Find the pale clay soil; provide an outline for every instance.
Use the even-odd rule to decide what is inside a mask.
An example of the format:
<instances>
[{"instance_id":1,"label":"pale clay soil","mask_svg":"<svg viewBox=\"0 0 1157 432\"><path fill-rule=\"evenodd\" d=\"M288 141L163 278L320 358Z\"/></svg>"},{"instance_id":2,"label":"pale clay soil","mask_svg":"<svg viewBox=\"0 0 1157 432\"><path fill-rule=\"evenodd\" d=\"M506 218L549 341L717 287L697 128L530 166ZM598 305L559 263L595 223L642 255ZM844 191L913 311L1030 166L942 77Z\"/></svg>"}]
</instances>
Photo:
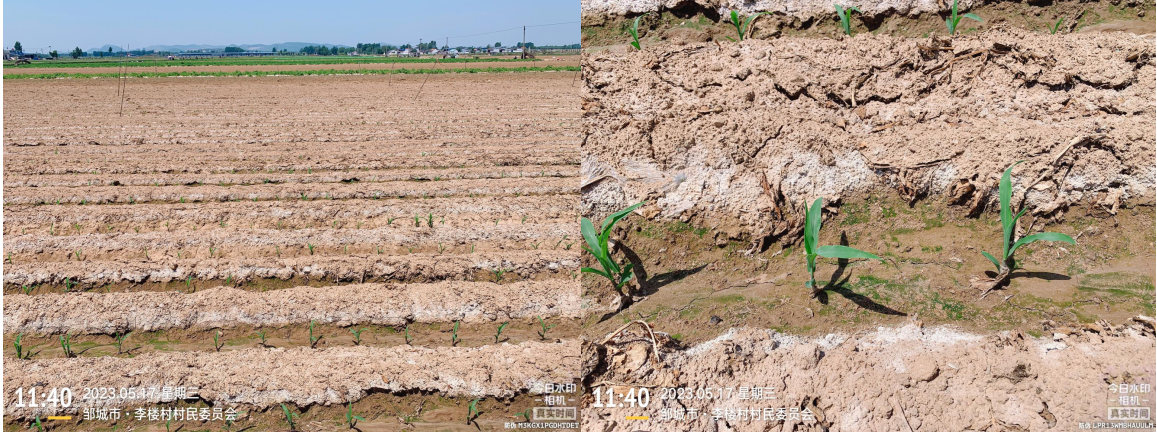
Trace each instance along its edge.
<instances>
[{"instance_id":1,"label":"pale clay soil","mask_svg":"<svg viewBox=\"0 0 1157 432\"><path fill-rule=\"evenodd\" d=\"M198 78L131 79L126 83L123 116L115 80L17 80L5 83L4 140L5 346L11 347L17 332L51 339L62 333L104 333L128 330L194 332L215 328L303 328L311 322L336 326L462 323L491 330L506 320L571 319L579 314L578 231L572 222L577 210L578 139L577 76L566 73L486 73L469 75ZM175 351L149 351L133 357L84 355L70 360L53 351L23 362L5 358L5 401L17 387L47 380L63 387L197 385L208 402L266 411L286 402L304 410L311 405L356 402L370 392L444 396L448 398L509 398L526 394L541 383L571 383L578 378L576 329L564 326L552 332L558 343L491 344L481 347L414 348L395 340L383 347L357 347L339 338L322 349L246 349L206 354L198 341L175 341ZM37 413L9 408L9 418L20 419ZM19 288L37 286L26 296Z\"/></svg>"},{"instance_id":2,"label":"pale clay soil","mask_svg":"<svg viewBox=\"0 0 1157 432\"><path fill-rule=\"evenodd\" d=\"M616 339L602 355L611 370L602 369L587 377L587 383L625 394L631 386L650 386L651 404L647 410L624 408L589 408L594 399L587 394L581 416L585 431L608 431L634 427L636 423L623 420L623 415L651 415L647 431L756 431L1023 431L1076 430L1078 422L1106 421L1107 407L1120 405L1109 383L1153 383L1155 342L1151 317L1148 325L1135 322L1110 328L1091 326L1084 329L1061 328L1041 339L1014 332L983 335L961 332L950 327L923 327L917 322L854 334L834 334L813 338L786 335L764 329L734 328L714 340L680 351L663 350L662 367L655 367L650 340L635 332ZM755 421L712 417L712 409L763 408L781 408L813 411L814 419ZM662 400L662 387L713 388L716 396L730 386L732 393L713 399ZM663 408L681 410L696 408L702 415L695 419L661 422L656 419ZM739 387L766 387L774 399L756 401L739 399ZM584 373L590 370L595 355L584 346ZM1154 407L1152 398L1144 406Z\"/></svg>"},{"instance_id":3,"label":"pale clay soil","mask_svg":"<svg viewBox=\"0 0 1157 432\"><path fill-rule=\"evenodd\" d=\"M600 214L645 199L653 203L641 213L667 220L701 218L725 225L732 237L772 235L776 230L770 214L777 208L793 212L820 196L832 201L882 188L896 189L911 200L948 198L994 211L997 181L1003 170L1018 160L1026 160L1014 170L1014 202L1023 202L1037 215L1055 215L1076 201L1115 209L1116 205L1154 204L1154 40L1152 36L1093 34L1045 35L1004 28L943 41L864 35L838 40L752 40L739 43L655 47L625 55L590 55L584 61L583 213Z\"/></svg>"},{"instance_id":4,"label":"pale clay soil","mask_svg":"<svg viewBox=\"0 0 1157 432\"><path fill-rule=\"evenodd\" d=\"M518 345L502 344L468 348L394 346L386 348L364 347L268 349L258 348L216 353L194 352L157 352L131 358L99 357L4 362L5 383L7 388L30 387L39 382L51 382L56 386L80 389L91 387L133 388L155 386L197 386L200 398L222 406L250 406L263 409L285 403L299 406L338 405L364 397L369 391L413 391L440 392L449 397L511 397L543 383L569 382L578 368L578 340L555 342L524 342ZM10 403L5 410L6 418L23 419L50 413L46 409L14 408ZM106 400L81 402L78 396L72 414L87 406L124 406L123 403ZM151 398L129 401L133 407L164 402L159 391Z\"/></svg>"},{"instance_id":5,"label":"pale clay soil","mask_svg":"<svg viewBox=\"0 0 1157 432\"><path fill-rule=\"evenodd\" d=\"M508 284L451 281L428 284L359 284L324 287L299 287L263 292L245 291L227 287L212 288L189 294L173 292L93 293L49 294L37 296L7 296L4 306L4 331L12 333L61 334L66 332L90 334L113 334L131 331L151 331L178 328L228 328L234 325L277 327L314 322L342 326L369 324L403 327L410 323L452 322L459 321L466 323L499 322L537 317L577 318L580 314L578 292L569 288L573 281L556 279L538 282L519 282Z\"/></svg>"}]
</instances>

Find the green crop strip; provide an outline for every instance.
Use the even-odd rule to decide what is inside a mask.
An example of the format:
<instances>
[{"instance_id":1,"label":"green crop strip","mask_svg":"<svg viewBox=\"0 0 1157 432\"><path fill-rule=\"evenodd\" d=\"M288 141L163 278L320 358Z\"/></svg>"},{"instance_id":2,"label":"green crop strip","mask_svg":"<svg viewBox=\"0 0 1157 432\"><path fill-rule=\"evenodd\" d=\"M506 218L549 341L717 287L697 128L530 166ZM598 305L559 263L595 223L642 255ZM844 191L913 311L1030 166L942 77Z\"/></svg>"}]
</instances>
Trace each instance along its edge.
<instances>
[{"instance_id":1,"label":"green crop strip","mask_svg":"<svg viewBox=\"0 0 1157 432\"><path fill-rule=\"evenodd\" d=\"M433 63L446 64L500 62L508 63L531 62L531 60L504 58L455 59L451 60L412 58L391 58L336 57L332 58L315 58L245 59L227 60L223 59L203 60L157 60L125 61L121 60L89 61L77 61L71 60L49 63L38 63L28 66L15 66L10 63L5 64L4 68L84 68L124 66L131 67L175 67L215 66L312 65L362 64L429 64Z\"/></svg>"},{"instance_id":2,"label":"green crop strip","mask_svg":"<svg viewBox=\"0 0 1157 432\"><path fill-rule=\"evenodd\" d=\"M137 72L126 74L121 76L132 78L195 77L243 77L351 75L420 74L481 73L561 72L572 72L580 70L578 66L545 66L541 67L504 67L470 68L420 69L337 69L315 70L281 71L246 71L212 72L179 71L169 72ZM71 78L119 78L117 73L74 73L60 72L58 73L28 74L4 74L4 79L48 79Z\"/></svg>"}]
</instances>

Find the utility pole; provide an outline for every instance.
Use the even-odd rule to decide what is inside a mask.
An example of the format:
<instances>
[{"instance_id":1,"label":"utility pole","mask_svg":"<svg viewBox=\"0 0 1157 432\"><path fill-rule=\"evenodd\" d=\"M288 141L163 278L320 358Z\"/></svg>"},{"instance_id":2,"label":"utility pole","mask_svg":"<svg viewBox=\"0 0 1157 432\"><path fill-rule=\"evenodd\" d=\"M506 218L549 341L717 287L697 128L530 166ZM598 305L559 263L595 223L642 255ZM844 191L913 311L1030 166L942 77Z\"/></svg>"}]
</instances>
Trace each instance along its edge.
<instances>
[{"instance_id":1,"label":"utility pole","mask_svg":"<svg viewBox=\"0 0 1157 432\"><path fill-rule=\"evenodd\" d=\"M523 34L522 53L522 57L523 59L527 58L528 52L528 50L526 44L526 26L524 26L523 29Z\"/></svg>"}]
</instances>

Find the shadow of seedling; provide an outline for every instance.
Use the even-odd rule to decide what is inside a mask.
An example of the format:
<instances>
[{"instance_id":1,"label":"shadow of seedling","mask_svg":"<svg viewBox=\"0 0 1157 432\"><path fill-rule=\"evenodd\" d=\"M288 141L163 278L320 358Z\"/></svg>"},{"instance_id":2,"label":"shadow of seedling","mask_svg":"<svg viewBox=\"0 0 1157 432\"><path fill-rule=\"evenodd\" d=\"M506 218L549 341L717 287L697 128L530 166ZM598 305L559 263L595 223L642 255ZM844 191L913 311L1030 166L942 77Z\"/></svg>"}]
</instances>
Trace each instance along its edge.
<instances>
[{"instance_id":1,"label":"shadow of seedling","mask_svg":"<svg viewBox=\"0 0 1157 432\"><path fill-rule=\"evenodd\" d=\"M905 312L898 311L889 307L882 305L867 297L857 293L848 288L847 285L851 277L850 273L842 279L839 278L845 273L849 264L850 260L845 258L839 258L837 261L837 268L832 275L830 281L822 288L815 293L817 300L822 304L827 305L829 301L827 292L833 292L841 295L846 299L856 304L866 310L886 315L907 316ZM841 232L841 236L839 244L843 246L848 246L849 242L845 232Z\"/></svg>"},{"instance_id":2,"label":"shadow of seedling","mask_svg":"<svg viewBox=\"0 0 1157 432\"><path fill-rule=\"evenodd\" d=\"M659 289L671 283L678 281L702 271L706 266L705 264L690 269L676 270L657 275L653 278L649 277L642 260L637 253L627 246L620 243L617 247L624 255L629 262L633 264L633 268L639 288L637 292L633 293L642 296L648 296L658 292Z\"/></svg>"}]
</instances>

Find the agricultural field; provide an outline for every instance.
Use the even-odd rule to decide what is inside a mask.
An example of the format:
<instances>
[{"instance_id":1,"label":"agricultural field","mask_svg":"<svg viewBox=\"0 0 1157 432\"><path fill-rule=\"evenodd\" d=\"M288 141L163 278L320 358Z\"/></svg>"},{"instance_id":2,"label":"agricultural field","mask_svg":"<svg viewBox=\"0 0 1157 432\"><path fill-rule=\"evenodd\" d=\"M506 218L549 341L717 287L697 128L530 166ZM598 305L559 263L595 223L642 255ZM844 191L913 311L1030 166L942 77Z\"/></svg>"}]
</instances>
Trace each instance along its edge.
<instances>
[{"instance_id":1,"label":"agricultural field","mask_svg":"<svg viewBox=\"0 0 1157 432\"><path fill-rule=\"evenodd\" d=\"M420 73L430 71L448 71L531 68L575 69L579 63L578 56L566 56L543 56L533 59L515 59L511 57L483 56L452 59L360 58L329 59L317 58L285 58L169 60L164 59L115 61L92 61L70 60L42 61L33 64L16 66L7 63L2 71L7 79L22 77L88 75L99 75L125 73L132 74L217 74L247 72L273 73L282 72L310 72L353 73L360 71L367 73Z\"/></svg>"},{"instance_id":2,"label":"agricultural field","mask_svg":"<svg viewBox=\"0 0 1157 432\"><path fill-rule=\"evenodd\" d=\"M542 403L546 388L577 383L580 324L578 226L579 122L575 71L506 73L4 80L4 400L15 401L14 390L43 384L74 389L73 421L47 423L50 430L287 430L349 430L347 414L361 416L360 430L495 430ZM78 422L81 408L231 408L240 413L236 422ZM81 389L177 386L196 387L199 398L176 399L158 392L124 402L82 400ZM4 430L26 430L49 411L6 406Z\"/></svg>"},{"instance_id":3,"label":"agricultural field","mask_svg":"<svg viewBox=\"0 0 1157 432\"><path fill-rule=\"evenodd\" d=\"M1011 431L1075 430L1081 422L1108 421L1109 410L1121 406L1110 384L1154 385L1157 348L1154 336L1155 268L1155 52L1152 3L1057 3L1048 7L1009 2L962 2L955 36L948 33L952 3L869 3L843 25L834 7L803 2L722 2L723 12L696 5L669 10L657 2L584 1L582 196L585 244L583 286L583 428L589 430L867 431L964 430ZM755 387L772 398L747 397ZM1154 409L1151 393L1140 406ZM641 406L646 388L651 405Z\"/></svg>"}]
</instances>

